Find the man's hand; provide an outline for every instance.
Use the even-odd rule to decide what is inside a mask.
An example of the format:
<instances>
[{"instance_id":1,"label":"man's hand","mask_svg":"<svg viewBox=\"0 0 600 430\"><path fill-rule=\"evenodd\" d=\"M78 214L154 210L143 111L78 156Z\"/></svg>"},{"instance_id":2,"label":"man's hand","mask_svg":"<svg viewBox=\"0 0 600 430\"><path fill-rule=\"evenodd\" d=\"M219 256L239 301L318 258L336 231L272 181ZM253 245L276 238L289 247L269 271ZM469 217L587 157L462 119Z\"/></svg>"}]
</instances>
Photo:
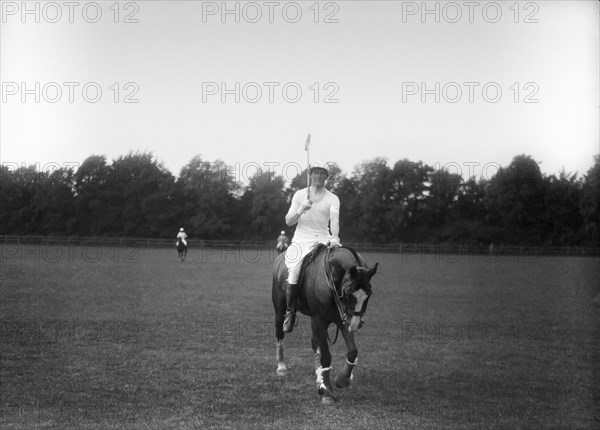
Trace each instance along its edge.
<instances>
[{"instance_id":1,"label":"man's hand","mask_svg":"<svg viewBox=\"0 0 600 430\"><path fill-rule=\"evenodd\" d=\"M312 201L308 199L307 199L305 200L304 200L297 211L298 215L301 215L308 211L312 206Z\"/></svg>"},{"instance_id":2,"label":"man's hand","mask_svg":"<svg viewBox=\"0 0 600 430\"><path fill-rule=\"evenodd\" d=\"M342 246L340 242L340 241L339 237L332 237L329 242L329 246L338 247Z\"/></svg>"}]
</instances>

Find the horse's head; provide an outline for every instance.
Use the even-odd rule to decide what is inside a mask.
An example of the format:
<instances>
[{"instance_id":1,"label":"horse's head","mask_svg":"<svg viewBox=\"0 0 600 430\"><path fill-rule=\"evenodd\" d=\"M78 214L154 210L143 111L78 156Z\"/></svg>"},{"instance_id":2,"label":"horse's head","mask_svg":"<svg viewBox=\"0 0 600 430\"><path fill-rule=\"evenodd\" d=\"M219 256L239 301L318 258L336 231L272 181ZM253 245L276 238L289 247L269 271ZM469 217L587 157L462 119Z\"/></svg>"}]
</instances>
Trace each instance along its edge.
<instances>
[{"instance_id":1,"label":"horse's head","mask_svg":"<svg viewBox=\"0 0 600 430\"><path fill-rule=\"evenodd\" d=\"M347 311L351 318L349 324L349 329L351 332L358 331L364 323L363 318L367 305L369 299L372 293L372 288L370 283L372 276L377 272L378 263L376 263L373 268L369 269L365 267L357 266L352 266L346 273L342 281L342 291Z\"/></svg>"}]
</instances>

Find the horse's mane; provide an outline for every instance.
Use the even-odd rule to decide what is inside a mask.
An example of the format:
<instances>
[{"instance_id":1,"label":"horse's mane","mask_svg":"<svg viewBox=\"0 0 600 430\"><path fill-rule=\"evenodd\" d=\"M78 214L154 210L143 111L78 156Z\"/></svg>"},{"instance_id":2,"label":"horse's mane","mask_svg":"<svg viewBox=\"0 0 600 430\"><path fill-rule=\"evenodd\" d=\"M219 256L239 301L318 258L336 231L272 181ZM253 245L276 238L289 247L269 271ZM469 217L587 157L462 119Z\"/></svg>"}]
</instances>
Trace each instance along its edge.
<instances>
[{"instance_id":1,"label":"horse's mane","mask_svg":"<svg viewBox=\"0 0 600 430\"><path fill-rule=\"evenodd\" d=\"M332 278L337 289L340 285L342 280L346 272L353 266L364 266L364 260L353 248L345 247L336 247L330 248L325 244L319 243L314 248L303 260L299 280L301 284L306 267L315 261L323 261L318 258L322 255L326 259L325 263L329 265Z\"/></svg>"},{"instance_id":2,"label":"horse's mane","mask_svg":"<svg viewBox=\"0 0 600 430\"><path fill-rule=\"evenodd\" d=\"M331 250L328 261L330 265L332 278L337 289L340 287L343 278L348 270L352 267L365 265L364 259L353 248L347 247L339 247Z\"/></svg>"},{"instance_id":3,"label":"horse's mane","mask_svg":"<svg viewBox=\"0 0 600 430\"><path fill-rule=\"evenodd\" d=\"M348 270L351 266L364 266L365 262L363 258L359 255L355 249L348 247L343 246L341 247L335 248L330 252L329 262L332 264L336 264L343 267L344 271Z\"/></svg>"}]
</instances>

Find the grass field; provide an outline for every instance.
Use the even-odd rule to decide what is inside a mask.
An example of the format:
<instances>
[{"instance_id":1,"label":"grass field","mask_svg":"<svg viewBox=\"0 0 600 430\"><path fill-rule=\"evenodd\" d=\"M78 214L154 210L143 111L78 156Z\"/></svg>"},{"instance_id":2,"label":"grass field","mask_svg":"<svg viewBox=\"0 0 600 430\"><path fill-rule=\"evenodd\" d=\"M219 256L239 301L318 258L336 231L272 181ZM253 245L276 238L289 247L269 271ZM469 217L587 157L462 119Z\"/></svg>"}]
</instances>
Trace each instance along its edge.
<instances>
[{"instance_id":1,"label":"grass field","mask_svg":"<svg viewBox=\"0 0 600 430\"><path fill-rule=\"evenodd\" d=\"M188 261L180 265L175 250L26 245L1 249L0 337L0 428L5 429L55 428L60 429L342 428L475 429L591 429L600 427L600 305L591 302L598 293L599 259L508 256L492 258L481 256L366 254L367 261L380 263L363 329L358 333L359 360L352 388L337 392L341 400L335 405L322 406L316 393L309 319L301 315L299 327L286 339L286 360L290 369L286 378L276 376L273 312L270 298L272 253L248 250L190 250ZM346 353L342 339L332 347L334 372L340 369Z\"/></svg>"}]
</instances>

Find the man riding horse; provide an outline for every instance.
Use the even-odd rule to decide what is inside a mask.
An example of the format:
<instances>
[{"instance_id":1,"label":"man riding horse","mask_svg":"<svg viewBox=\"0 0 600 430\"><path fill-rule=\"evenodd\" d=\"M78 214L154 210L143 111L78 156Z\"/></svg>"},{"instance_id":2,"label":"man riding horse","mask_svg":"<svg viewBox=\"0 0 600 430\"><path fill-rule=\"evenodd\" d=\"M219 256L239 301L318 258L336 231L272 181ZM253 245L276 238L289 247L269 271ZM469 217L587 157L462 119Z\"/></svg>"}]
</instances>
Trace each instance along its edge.
<instances>
[{"instance_id":1,"label":"man riding horse","mask_svg":"<svg viewBox=\"0 0 600 430\"><path fill-rule=\"evenodd\" d=\"M286 251L289 246L289 239L286 234L284 230L283 229L277 239L277 241L276 248L279 254Z\"/></svg>"},{"instance_id":2,"label":"man riding horse","mask_svg":"<svg viewBox=\"0 0 600 430\"><path fill-rule=\"evenodd\" d=\"M340 205L338 197L324 188L329 169L324 162L315 162L309 166L309 186L295 193L289 210L286 216L286 223L291 226L298 223L292 242L285 254L277 257L273 265L272 299L275 312L275 323L277 375L284 376L288 370L284 360L283 340L286 332L291 332L294 326L296 309L311 318L311 345L315 355L315 369L317 389L323 404L337 401L331 379L332 372L328 328L331 324L335 324L345 340L347 349L346 362L334 381L336 388L348 388L351 384L353 371L357 363L358 350L353 336L361 327L369 298L372 294L371 279L376 274L378 263L369 269L364 258L353 249L341 246L339 239L339 215Z\"/></svg>"},{"instance_id":3,"label":"man riding horse","mask_svg":"<svg viewBox=\"0 0 600 430\"><path fill-rule=\"evenodd\" d=\"M181 239L181 240L186 247L187 247L187 235L185 232L183 227L181 227L176 237L177 240Z\"/></svg>"},{"instance_id":4,"label":"man riding horse","mask_svg":"<svg viewBox=\"0 0 600 430\"><path fill-rule=\"evenodd\" d=\"M187 255L187 235L185 232L183 227L181 227L176 237L177 238L176 247L178 254L180 262L184 262Z\"/></svg>"},{"instance_id":5,"label":"man riding horse","mask_svg":"<svg viewBox=\"0 0 600 430\"><path fill-rule=\"evenodd\" d=\"M287 226L297 225L292 241L285 254L285 261L288 271L288 276L286 290L286 312L283 325L283 332L292 332L296 316L296 300L298 293L298 278L303 258L319 243L335 246L341 246L339 238L339 217L340 203L337 196L325 188L325 182L329 175L328 165L322 161L316 161L310 164L309 172L310 182L305 189L298 190L294 195L288 212L285 217Z\"/></svg>"}]
</instances>

